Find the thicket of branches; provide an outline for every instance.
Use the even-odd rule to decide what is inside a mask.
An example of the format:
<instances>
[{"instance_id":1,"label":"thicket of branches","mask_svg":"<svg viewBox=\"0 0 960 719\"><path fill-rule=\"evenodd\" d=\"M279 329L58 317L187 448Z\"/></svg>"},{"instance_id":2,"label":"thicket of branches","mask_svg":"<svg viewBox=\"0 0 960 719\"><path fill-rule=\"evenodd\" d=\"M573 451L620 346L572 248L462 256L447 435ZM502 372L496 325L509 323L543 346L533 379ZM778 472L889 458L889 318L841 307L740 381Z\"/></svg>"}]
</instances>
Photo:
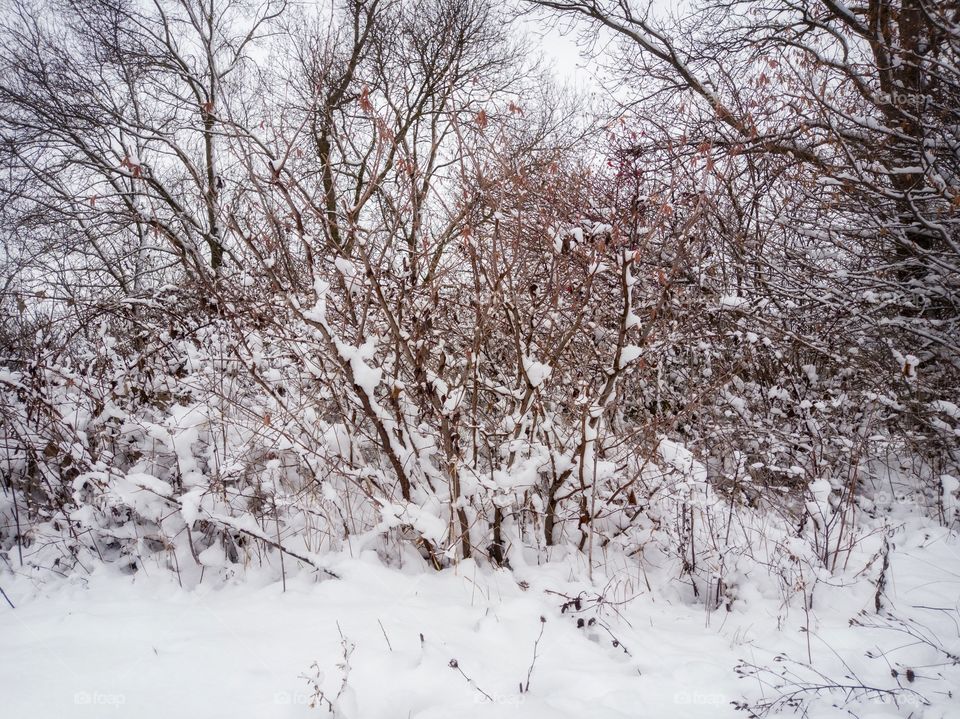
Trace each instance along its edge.
<instances>
[{"instance_id":1,"label":"thicket of branches","mask_svg":"<svg viewBox=\"0 0 960 719\"><path fill-rule=\"evenodd\" d=\"M849 544L856 514L889 510L891 493L953 523L960 428L960 177L960 15L946 3L709 3L670 26L627 3L536 2L552 12L581 19L588 38L613 36L620 51L607 57L622 103L587 111L581 98L559 90L512 38L509 20L488 0L345 0L311 15L281 1L185 0L6 0L0 40L3 278L0 550L7 561L66 572L94 557L131 566L153 555L179 572L274 559L322 567L325 550L417 552L436 568L468 556L507 566L523 552L570 545L594 557L613 545L635 555L656 551L675 562L695 593L723 602L738 553L753 551L754 534L731 510L776 514L782 534L808 537L819 561L834 567Z\"/></svg>"}]
</instances>

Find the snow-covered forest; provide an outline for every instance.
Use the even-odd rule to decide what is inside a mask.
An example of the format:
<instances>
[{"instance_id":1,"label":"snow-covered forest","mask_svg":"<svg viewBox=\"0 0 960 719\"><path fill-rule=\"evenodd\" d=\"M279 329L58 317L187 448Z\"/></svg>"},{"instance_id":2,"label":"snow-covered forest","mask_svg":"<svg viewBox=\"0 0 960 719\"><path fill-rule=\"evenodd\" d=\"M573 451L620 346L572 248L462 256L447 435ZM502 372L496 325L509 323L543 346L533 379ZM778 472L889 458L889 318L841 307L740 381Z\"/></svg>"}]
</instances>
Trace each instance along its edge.
<instances>
[{"instance_id":1,"label":"snow-covered forest","mask_svg":"<svg viewBox=\"0 0 960 719\"><path fill-rule=\"evenodd\" d=\"M701 0L679 4L623 0L0 0L0 647L3 717L334 717L338 719L473 717L960 717L960 6L945 0ZM541 35L575 40L583 73L574 81L556 71Z\"/></svg>"}]
</instances>

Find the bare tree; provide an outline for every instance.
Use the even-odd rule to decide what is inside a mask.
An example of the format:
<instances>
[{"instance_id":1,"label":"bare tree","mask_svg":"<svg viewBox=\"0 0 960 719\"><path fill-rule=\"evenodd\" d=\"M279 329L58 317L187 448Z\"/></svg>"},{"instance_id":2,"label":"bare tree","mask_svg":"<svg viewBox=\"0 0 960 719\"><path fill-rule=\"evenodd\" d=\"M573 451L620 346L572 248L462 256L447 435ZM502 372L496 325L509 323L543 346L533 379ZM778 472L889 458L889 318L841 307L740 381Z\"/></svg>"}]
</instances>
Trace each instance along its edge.
<instances>
[{"instance_id":1,"label":"bare tree","mask_svg":"<svg viewBox=\"0 0 960 719\"><path fill-rule=\"evenodd\" d=\"M51 7L25 2L11 2L5 21L2 60L7 72L0 93L4 141L4 162L12 176L7 187L8 209L18 208L35 221L69 227L70 255L91 253L97 271L110 275L118 290L130 293L140 286L144 271L162 269L171 253L190 275L220 270L227 248L224 232L224 204L233 168L224 156L225 137L236 133L227 121L231 103L241 104L255 78L247 62L250 52L285 5L278 1L249 7L232 2L153 2L141 8L125 2L71 2Z\"/></svg>"},{"instance_id":2,"label":"bare tree","mask_svg":"<svg viewBox=\"0 0 960 719\"><path fill-rule=\"evenodd\" d=\"M612 74L631 83L634 104L625 108L635 134L621 133L621 147L646 170L655 172L662 158L713 171L734 165L703 234L710 237L711 258L701 263L698 282L712 293L740 297L745 301L732 315L738 330L784 342L779 357L771 357L772 391L787 380L774 379L787 354L796 357L793 373L805 366L816 367L837 382L836 393L863 393L833 425L833 432L873 435L867 427L893 427L895 443L908 444L926 458L925 475L936 495L939 475L958 460L937 402L957 398L956 337L960 308L957 191L957 11L947 3L917 1L858 4L801 1L768 6L748 1L706 3L680 20L670 20L643 3L547 0L531 4L585 21L585 32L619 39L618 50L608 57ZM803 428L787 428L786 437L804 435ZM711 171L704 182L715 187ZM697 180L688 191L705 186Z\"/></svg>"}]
</instances>

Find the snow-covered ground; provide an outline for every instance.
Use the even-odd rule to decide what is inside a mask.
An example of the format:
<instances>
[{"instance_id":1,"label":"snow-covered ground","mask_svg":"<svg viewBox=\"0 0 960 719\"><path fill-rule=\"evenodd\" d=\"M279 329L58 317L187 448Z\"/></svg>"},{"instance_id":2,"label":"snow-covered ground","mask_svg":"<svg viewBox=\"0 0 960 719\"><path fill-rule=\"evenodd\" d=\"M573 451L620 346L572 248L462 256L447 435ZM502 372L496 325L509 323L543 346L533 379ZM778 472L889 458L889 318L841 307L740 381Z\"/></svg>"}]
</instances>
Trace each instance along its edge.
<instances>
[{"instance_id":1,"label":"snow-covered ground","mask_svg":"<svg viewBox=\"0 0 960 719\"><path fill-rule=\"evenodd\" d=\"M468 562L438 573L412 565L399 569L384 566L375 553L330 562L340 579L318 579L302 572L282 584L250 571L242 580L209 581L185 591L168 571L126 576L102 567L88 577L39 583L25 576L0 575L1 584L17 607L1 609L3 716L58 719L66 717L329 717L328 698L345 719L485 717L744 717L732 703L777 697L780 693L753 677L740 678L734 668L743 662L794 672L801 681L814 678L811 671L788 661L772 661L779 654L812 666L841 685L918 691L897 696L842 689L827 693L811 706L811 717L844 716L844 701L857 717L960 717L960 669L945 653L959 654L960 558L957 533L914 519L893 533L883 606L943 647L938 649L905 633L905 627L875 612L877 566L866 567L882 540L878 534L865 539L844 569L820 576L809 613L803 610L803 588L788 603L762 568L742 580L730 611L688 602L684 588L652 567L622 562L591 582L581 555L564 556L544 565L494 571ZM315 686L325 694L314 709ZM859 621L876 627L850 626L862 611Z\"/></svg>"}]
</instances>

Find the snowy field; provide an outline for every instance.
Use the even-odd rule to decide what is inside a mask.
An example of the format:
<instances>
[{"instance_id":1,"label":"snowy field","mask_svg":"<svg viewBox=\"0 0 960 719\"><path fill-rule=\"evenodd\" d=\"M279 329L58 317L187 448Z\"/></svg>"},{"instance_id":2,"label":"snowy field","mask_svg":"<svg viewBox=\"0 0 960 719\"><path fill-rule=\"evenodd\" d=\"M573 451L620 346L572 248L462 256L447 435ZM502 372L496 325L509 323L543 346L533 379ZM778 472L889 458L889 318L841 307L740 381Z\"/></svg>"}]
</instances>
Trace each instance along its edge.
<instances>
[{"instance_id":1,"label":"snowy field","mask_svg":"<svg viewBox=\"0 0 960 719\"><path fill-rule=\"evenodd\" d=\"M87 578L41 582L22 576L3 575L3 588L17 607L0 610L4 717L59 719L63 717L305 717L334 715L347 719L483 717L745 717L735 703L772 700L798 688L811 717L960 717L960 669L950 657L959 654L960 544L956 533L912 519L893 532L880 615L875 611L877 566L867 566L882 542L878 533L862 541L843 569L818 578L810 611L805 613L802 587L788 603L762 568L742 580L731 608L708 612L653 566L607 564L608 577L590 579L579 555L510 571L483 569L469 561L439 573L416 566L386 568L373 552L329 564L341 578L319 580L303 572L282 582L251 572L241 581L214 577L185 592L168 571L126 576L102 566ZM778 689L773 674L740 677L736 669L745 662L786 672L796 681ZM775 706L770 715L792 714L790 706ZM840 687L815 692L828 679Z\"/></svg>"},{"instance_id":2,"label":"snowy field","mask_svg":"<svg viewBox=\"0 0 960 719\"><path fill-rule=\"evenodd\" d=\"M3 0L0 31L0 719L714 719L762 717L960 719L960 2L766 2L762 0L329 0Z\"/></svg>"}]
</instances>

